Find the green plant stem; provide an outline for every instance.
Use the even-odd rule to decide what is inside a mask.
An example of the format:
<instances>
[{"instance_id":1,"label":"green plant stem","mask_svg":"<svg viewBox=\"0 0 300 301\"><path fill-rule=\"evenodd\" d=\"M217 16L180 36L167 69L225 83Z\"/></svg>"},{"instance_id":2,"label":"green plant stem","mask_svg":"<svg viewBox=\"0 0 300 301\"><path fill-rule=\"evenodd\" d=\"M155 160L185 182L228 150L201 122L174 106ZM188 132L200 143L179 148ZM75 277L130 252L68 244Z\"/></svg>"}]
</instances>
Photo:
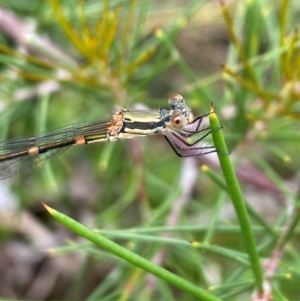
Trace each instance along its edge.
<instances>
[{"instance_id":1,"label":"green plant stem","mask_svg":"<svg viewBox=\"0 0 300 301\"><path fill-rule=\"evenodd\" d=\"M249 216L247 210L238 181L233 168L223 134L221 130L217 130L221 128L220 123L214 109L213 104L211 104L210 125L211 125L213 141L217 150L221 168L227 185L227 190L231 198L233 204L236 211L239 222L242 232L254 275L256 286L259 292L263 292L262 281L263 283L262 270L259 261L258 253L256 247L253 231L251 225Z\"/></svg>"},{"instance_id":2,"label":"green plant stem","mask_svg":"<svg viewBox=\"0 0 300 301\"><path fill-rule=\"evenodd\" d=\"M98 234L79 223L67 216L55 210L44 204L45 207L54 218L67 227L79 235L87 239L102 248L133 264L151 273L173 285L182 290L190 293L194 296L206 301L221 301L220 299L208 293L204 290L184 279L156 265L144 258L135 253L134 253L110 240L99 234Z\"/></svg>"}]
</instances>

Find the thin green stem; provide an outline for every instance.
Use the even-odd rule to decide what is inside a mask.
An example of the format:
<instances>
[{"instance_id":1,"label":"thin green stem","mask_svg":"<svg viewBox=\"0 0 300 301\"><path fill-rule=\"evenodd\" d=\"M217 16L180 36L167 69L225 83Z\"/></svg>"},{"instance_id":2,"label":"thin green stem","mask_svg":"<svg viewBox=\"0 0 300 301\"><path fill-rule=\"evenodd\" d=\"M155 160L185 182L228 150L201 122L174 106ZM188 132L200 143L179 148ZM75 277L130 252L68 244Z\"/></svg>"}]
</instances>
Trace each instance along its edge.
<instances>
[{"instance_id":1,"label":"thin green stem","mask_svg":"<svg viewBox=\"0 0 300 301\"><path fill-rule=\"evenodd\" d=\"M54 218L67 227L79 235L87 239L102 248L135 265L151 273L173 285L182 290L190 293L194 296L206 301L221 301L220 299L208 293L204 290L184 279L166 270L161 267L156 265L144 258L133 252L132 252L99 234L98 234L79 223L67 216L51 208L44 204L45 207Z\"/></svg>"},{"instance_id":2,"label":"thin green stem","mask_svg":"<svg viewBox=\"0 0 300 301\"><path fill-rule=\"evenodd\" d=\"M221 168L226 182L228 192L231 198L233 204L236 211L239 222L243 235L245 243L249 256L257 288L259 292L263 292L262 281L263 283L262 270L259 262L259 258L252 228L244 199L232 164L230 158L223 134L221 130L218 130L221 126L216 113L212 104L211 105L210 124L213 131L212 135L215 146L218 151L218 155L220 163Z\"/></svg>"}]
</instances>

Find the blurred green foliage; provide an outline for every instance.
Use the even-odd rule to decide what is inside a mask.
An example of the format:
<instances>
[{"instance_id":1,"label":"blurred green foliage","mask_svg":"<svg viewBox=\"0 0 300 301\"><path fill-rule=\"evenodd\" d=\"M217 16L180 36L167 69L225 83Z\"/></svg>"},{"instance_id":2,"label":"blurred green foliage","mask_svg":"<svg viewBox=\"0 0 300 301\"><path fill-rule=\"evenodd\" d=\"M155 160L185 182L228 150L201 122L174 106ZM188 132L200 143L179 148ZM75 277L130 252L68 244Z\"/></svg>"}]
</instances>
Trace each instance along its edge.
<instances>
[{"instance_id":1,"label":"blurred green foliage","mask_svg":"<svg viewBox=\"0 0 300 301\"><path fill-rule=\"evenodd\" d=\"M297 0L268 1L262 0L222 2L208 1L139 1L53 0L45 1L23 0L1 0L0 37L0 133L2 140L13 137L26 136L85 120L96 120L108 116L120 108L132 108L144 105L153 108L167 108L167 98L172 92L183 93L195 115L209 111L209 103L213 101L224 128L224 134L231 151L248 205L266 283L271 285L271 291L266 291L266 296L272 295L274 300L296 300L299 296L299 229L298 225L299 207L299 118L299 4ZM197 179L188 195L183 195L184 187L189 185L191 171L185 174L186 161L176 156L160 136L114 143L74 147L41 168L3 182L12 189L21 211L32 211L44 225L55 233L61 233L56 224L42 213L38 201L43 201L92 227L100 228L102 233L150 260L163 252L167 254L161 265L224 300L249 300L254 290L254 282L235 215L231 211L223 180L213 160L203 158L193 163L198 169ZM75 239L71 244L52 250L52 254L59 255L76 253L81 249L86 255L85 260L80 262L64 296L53 290L52 295L56 298L99 300L195 300L189 294L176 290L160 279L155 284L146 273L121 261L89 244L81 244ZM169 223L180 201L185 196L189 201L181 209L174 226ZM161 235L168 230L174 239ZM11 240L18 240L18 236L12 231ZM30 298L25 294L19 298Z\"/></svg>"}]
</instances>

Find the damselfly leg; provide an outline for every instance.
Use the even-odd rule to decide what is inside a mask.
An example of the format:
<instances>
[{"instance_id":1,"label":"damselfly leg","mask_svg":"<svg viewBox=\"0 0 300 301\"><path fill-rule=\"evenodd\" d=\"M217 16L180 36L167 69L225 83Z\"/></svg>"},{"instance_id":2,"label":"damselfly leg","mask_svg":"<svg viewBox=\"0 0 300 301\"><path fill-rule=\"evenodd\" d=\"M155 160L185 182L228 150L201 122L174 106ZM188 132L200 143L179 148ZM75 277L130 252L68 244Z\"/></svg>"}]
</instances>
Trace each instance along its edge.
<instances>
[{"instance_id":1,"label":"damselfly leg","mask_svg":"<svg viewBox=\"0 0 300 301\"><path fill-rule=\"evenodd\" d=\"M163 134L170 145L175 152L178 156L183 157L197 156L214 152L216 152L215 147L207 144L203 144L202 140L208 136L212 131L209 124L209 114L205 114L196 118L190 123L185 126L181 131L167 131L163 132Z\"/></svg>"}]
</instances>

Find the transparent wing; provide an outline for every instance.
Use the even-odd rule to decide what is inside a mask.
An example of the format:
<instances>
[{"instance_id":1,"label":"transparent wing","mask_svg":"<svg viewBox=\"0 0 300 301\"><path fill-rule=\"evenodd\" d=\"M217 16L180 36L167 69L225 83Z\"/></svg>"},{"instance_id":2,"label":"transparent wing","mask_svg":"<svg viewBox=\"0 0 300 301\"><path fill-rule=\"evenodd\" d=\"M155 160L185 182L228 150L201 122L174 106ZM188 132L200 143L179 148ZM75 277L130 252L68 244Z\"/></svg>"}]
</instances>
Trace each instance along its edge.
<instances>
[{"instance_id":1,"label":"transparent wing","mask_svg":"<svg viewBox=\"0 0 300 301\"><path fill-rule=\"evenodd\" d=\"M24 137L16 138L0 142L0 179L8 178L16 175L22 172L36 167L44 163L54 157L60 154L76 142L76 137L83 136L87 137L92 136L96 138L106 137L107 129L111 119L106 119L100 121L79 123L60 128L51 132L47 132L31 137ZM42 152L33 155L25 154L31 147L37 147L43 150Z\"/></svg>"}]
</instances>

